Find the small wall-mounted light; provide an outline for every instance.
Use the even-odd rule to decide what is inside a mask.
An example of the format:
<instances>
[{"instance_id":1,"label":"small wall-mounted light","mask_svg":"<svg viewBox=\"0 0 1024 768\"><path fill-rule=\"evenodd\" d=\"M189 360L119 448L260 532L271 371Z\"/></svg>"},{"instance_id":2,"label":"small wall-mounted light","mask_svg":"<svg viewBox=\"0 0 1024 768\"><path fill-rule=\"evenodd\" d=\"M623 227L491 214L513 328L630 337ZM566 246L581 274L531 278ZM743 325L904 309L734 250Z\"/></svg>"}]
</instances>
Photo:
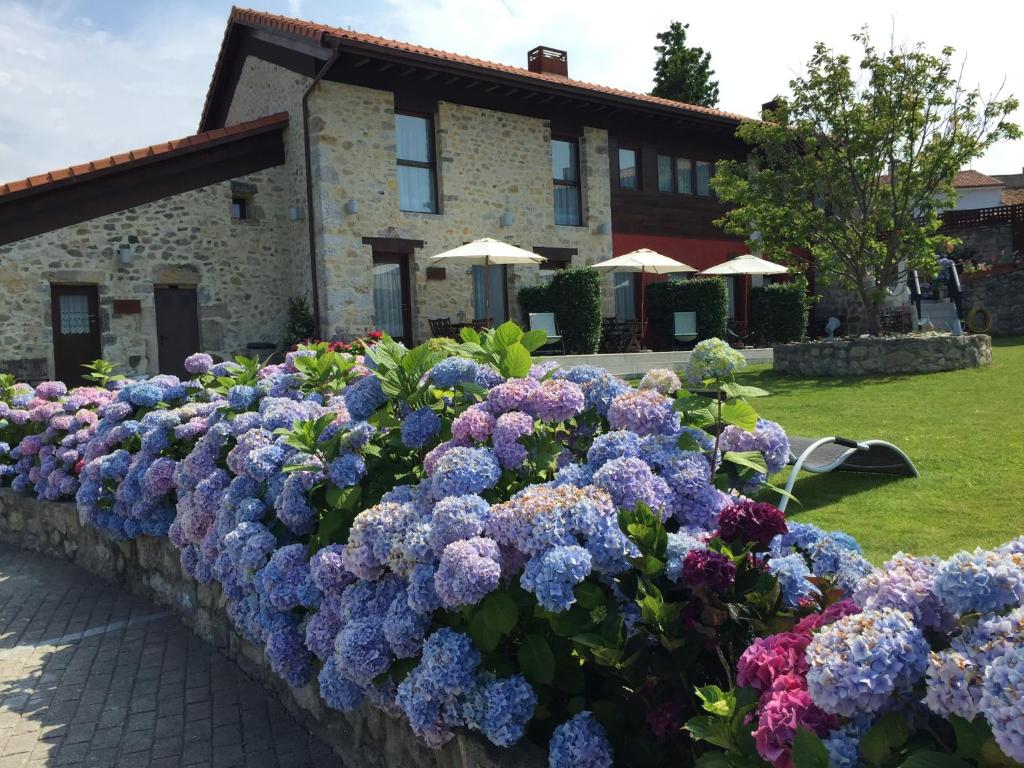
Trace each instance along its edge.
<instances>
[{"instance_id":1,"label":"small wall-mounted light","mask_svg":"<svg viewBox=\"0 0 1024 768\"><path fill-rule=\"evenodd\" d=\"M500 219L500 226L503 228L507 228L513 226L515 222L515 217L511 212L506 210L501 214Z\"/></svg>"},{"instance_id":2,"label":"small wall-mounted light","mask_svg":"<svg viewBox=\"0 0 1024 768\"><path fill-rule=\"evenodd\" d=\"M302 221L305 217L303 208L299 206L290 206L288 210L288 217L289 221Z\"/></svg>"},{"instance_id":3,"label":"small wall-mounted light","mask_svg":"<svg viewBox=\"0 0 1024 768\"><path fill-rule=\"evenodd\" d=\"M117 252L117 264L121 267L127 267L132 264L134 255L133 253L132 246L128 243L121 243Z\"/></svg>"},{"instance_id":4,"label":"small wall-mounted light","mask_svg":"<svg viewBox=\"0 0 1024 768\"><path fill-rule=\"evenodd\" d=\"M358 210L358 202L354 199L349 199L344 206L344 212L349 215L357 214Z\"/></svg>"},{"instance_id":5,"label":"small wall-mounted light","mask_svg":"<svg viewBox=\"0 0 1024 768\"><path fill-rule=\"evenodd\" d=\"M602 235L606 235L610 234L611 228L609 222L604 221L599 223L596 229L597 234Z\"/></svg>"}]
</instances>

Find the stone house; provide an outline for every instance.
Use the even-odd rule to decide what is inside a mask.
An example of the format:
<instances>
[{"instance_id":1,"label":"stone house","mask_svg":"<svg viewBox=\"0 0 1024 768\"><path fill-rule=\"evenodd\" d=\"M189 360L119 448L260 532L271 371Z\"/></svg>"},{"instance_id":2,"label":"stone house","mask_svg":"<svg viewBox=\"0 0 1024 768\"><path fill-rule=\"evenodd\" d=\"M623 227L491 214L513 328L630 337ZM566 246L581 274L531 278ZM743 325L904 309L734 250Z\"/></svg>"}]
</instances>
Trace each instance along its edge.
<instances>
[{"instance_id":1,"label":"stone house","mask_svg":"<svg viewBox=\"0 0 1024 768\"><path fill-rule=\"evenodd\" d=\"M742 242L721 235L711 222L723 212L708 186L717 159L745 156L734 134L740 115L571 80L565 52L540 46L529 52L527 69L492 63L347 30L234 8L227 27L196 136L0 186L0 367L31 379L54 375L74 382L82 362L103 355L127 373L179 372L184 354L199 348L225 356L244 352L250 343L283 341L289 297L308 297L322 338L351 338L377 327L412 343L430 336L428 319L482 316L484 282L482 268L428 267L428 256L480 237L491 236L538 252L549 260L539 267L493 268L491 306L495 319L519 318L516 292L567 264L587 264L645 246L703 269L744 251ZM608 278L605 313L631 317L641 285L630 275Z\"/></svg>"}]
</instances>

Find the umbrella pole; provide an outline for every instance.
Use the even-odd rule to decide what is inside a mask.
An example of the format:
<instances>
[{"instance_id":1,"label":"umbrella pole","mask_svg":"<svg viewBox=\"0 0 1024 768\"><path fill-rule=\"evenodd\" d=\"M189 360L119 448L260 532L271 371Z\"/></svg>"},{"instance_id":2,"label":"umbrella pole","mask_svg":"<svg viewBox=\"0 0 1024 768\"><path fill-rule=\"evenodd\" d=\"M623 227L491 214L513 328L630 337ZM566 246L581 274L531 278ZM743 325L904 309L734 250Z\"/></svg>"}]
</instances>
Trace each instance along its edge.
<instances>
[{"instance_id":1,"label":"umbrella pole","mask_svg":"<svg viewBox=\"0 0 1024 768\"><path fill-rule=\"evenodd\" d=\"M483 321L486 322L490 316L490 268L489 257L485 257L485 311Z\"/></svg>"},{"instance_id":2,"label":"umbrella pole","mask_svg":"<svg viewBox=\"0 0 1024 768\"><path fill-rule=\"evenodd\" d=\"M642 268L640 273L640 284L641 300L640 304L641 310L641 334L640 332L641 349L643 349L645 343L646 325L645 302L645 291L644 280L645 268Z\"/></svg>"}]
</instances>

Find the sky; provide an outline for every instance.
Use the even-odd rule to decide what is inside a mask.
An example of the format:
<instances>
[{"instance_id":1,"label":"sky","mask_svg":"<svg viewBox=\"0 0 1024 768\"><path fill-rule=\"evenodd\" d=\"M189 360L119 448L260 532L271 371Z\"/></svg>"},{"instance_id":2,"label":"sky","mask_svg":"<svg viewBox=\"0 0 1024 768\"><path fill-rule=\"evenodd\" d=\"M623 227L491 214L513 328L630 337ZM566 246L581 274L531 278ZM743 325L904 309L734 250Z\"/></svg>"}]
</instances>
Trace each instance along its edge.
<instances>
[{"instance_id":1,"label":"sky","mask_svg":"<svg viewBox=\"0 0 1024 768\"><path fill-rule=\"evenodd\" d=\"M969 3L928 0L836 2L748 1L698 3L663 0L484 0L239 0L265 10L524 67L528 49L540 44L567 50L571 78L642 92L652 88L655 36L675 19L690 24L689 42L709 50L720 86L719 108L752 116L802 70L817 40L837 49L854 51L849 35L867 24L881 46L893 36L898 43L924 42L932 52L951 44L964 61L964 81L988 94L1001 89L1024 100L1024 67L1020 55L1024 2ZM195 133L231 4L229 0L0 0L0 183ZM972 165L984 173L1020 173L1024 164L1024 141L999 144ZM1019 110L1015 121L1024 125L1024 110Z\"/></svg>"}]
</instances>

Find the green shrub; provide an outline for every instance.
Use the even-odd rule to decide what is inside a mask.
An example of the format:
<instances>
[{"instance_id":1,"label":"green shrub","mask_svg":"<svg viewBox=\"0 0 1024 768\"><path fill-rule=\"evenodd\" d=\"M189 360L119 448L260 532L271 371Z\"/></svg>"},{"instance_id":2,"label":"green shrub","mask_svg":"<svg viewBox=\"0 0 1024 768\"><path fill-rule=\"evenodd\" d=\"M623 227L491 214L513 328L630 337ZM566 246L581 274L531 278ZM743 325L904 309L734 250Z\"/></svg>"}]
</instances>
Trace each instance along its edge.
<instances>
[{"instance_id":1,"label":"green shrub","mask_svg":"<svg viewBox=\"0 0 1024 768\"><path fill-rule=\"evenodd\" d=\"M526 322L530 313L545 312L554 312L549 283L543 283L522 287L518 293L518 299L524 322Z\"/></svg>"},{"instance_id":2,"label":"green shrub","mask_svg":"<svg viewBox=\"0 0 1024 768\"><path fill-rule=\"evenodd\" d=\"M551 304L564 341L566 352L570 354L585 354L596 353L599 347L601 331L601 274L588 267L569 267L555 272L548 289Z\"/></svg>"},{"instance_id":3,"label":"green shrub","mask_svg":"<svg viewBox=\"0 0 1024 768\"><path fill-rule=\"evenodd\" d=\"M796 282L774 284L751 289L751 327L758 340L771 344L777 344L800 340L805 337L808 323L809 301L804 280L797 280Z\"/></svg>"},{"instance_id":4,"label":"green shrub","mask_svg":"<svg viewBox=\"0 0 1024 768\"><path fill-rule=\"evenodd\" d=\"M291 346L303 341L312 339L314 332L314 319L307 301L305 297L293 297L288 299L288 319L286 331L286 345Z\"/></svg>"},{"instance_id":5,"label":"green shrub","mask_svg":"<svg viewBox=\"0 0 1024 768\"><path fill-rule=\"evenodd\" d=\"M725 338L727 331L727 293L724 280L713 277L697 277L681 281L669 281L649 284L646 289L646 309L650 339L655 349L668 349L675 345L673 318L675 312L696 311L697 341L715 337Z\"/></svg>"}]
</instances>

